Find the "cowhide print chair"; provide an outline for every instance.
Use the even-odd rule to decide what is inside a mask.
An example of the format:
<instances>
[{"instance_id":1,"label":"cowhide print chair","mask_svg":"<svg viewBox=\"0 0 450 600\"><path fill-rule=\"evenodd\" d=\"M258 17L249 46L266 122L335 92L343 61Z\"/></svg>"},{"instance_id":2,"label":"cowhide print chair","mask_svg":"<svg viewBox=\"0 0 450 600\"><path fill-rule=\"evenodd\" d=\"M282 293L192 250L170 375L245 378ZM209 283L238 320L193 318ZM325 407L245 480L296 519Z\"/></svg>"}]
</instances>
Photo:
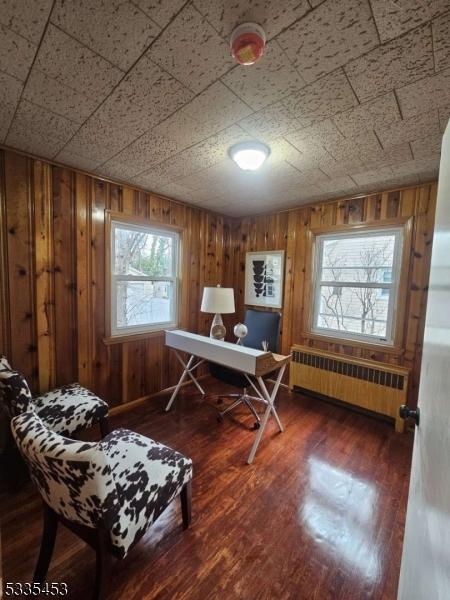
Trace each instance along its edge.
<instances>
[{"instance_id":1,"label":"cowhide print chair","mask_svg":"<svg viewBox=\"0 0 450 600\"><path fill-rule=\"evenodd\" d=\"M108 419L108 405L89 390L76 383L63 386L38 396L32 397L29 387L24 377L18 372L13 370L5 357L0 356L0 394L3 400L3 405L10 418L29 410L34 410L51 430L66 436L71 437L81 430L86 429L98 423L102 438L109 432Z\"/></svg>"},{"instance_id":2,"label":"cowhide print chair","mask_svg":"<svg viewBox=\"0 0 450 600\"><path fill-rule=\"evenodd\" d=\"M105 597L112 557L123 559L176 496L180 495L184 529L189 526L191 518L191 495L192 461L174 450L143 436L124 429L115 430L99 442L87 443L68 439L49 430L36 413L28 412L13 418L11 425L13 435L44 502L44 529L40 553L33 581L41 583L45 580L53 551L58 521L63 524L95 548L97 557L96 580L94 590L95 600Z\"/></svg>"}]
</instances>

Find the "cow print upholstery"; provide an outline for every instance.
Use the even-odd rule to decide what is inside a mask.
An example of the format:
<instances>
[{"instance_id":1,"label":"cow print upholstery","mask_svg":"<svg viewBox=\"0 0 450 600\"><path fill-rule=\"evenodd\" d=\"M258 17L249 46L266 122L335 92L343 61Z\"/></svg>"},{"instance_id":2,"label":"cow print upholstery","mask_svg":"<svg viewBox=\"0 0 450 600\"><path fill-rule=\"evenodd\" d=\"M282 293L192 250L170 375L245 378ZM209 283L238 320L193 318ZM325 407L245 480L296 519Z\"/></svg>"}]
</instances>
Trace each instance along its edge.
<instances>
[{"instance_id":1,"label":"cow print upholstery","mask_svg":"<svg viewBox=\"0 0 450 600\"><path fill-rule=\"evenodd\" d=\"M119 558L123 558L182 489L192 478L192 461L176 451L139 434L123 429L116 430L97 443L88 443L71 440L49 430L35 412L27 412L12 419L11 426L14 438L30 470L31 475L45 502L57 513L69 521L92 527L104 527L109 533L112 551Z\"/></svg>"},{"instance_id":2,"label":"cow print upholstery","mask_svg":"<svg viewBox=\"0 0 450 600\"><path fill-rule=\"evenodd\" d=\"M2 395L4 407L11 418L30 409L32 401L32 395L25 379L19 372L13 370L4 356L0 357L0 388Z\"/></svg>"},{"instance_id":3,"label":"cow print upholstery","mask_svg":"<svg viewBox=\"0 0 450 600\"><path fill-rule=\"evenodd\" d=\"M77 382L55 389L32 399L35 410L38 415L45 423L52 430L63 435L71 435L83 428L90 427L108 414L108 405L89 390L81 386Z\"/></svg>"},{"instance_id":4,"label":"cow print upholstery","mask_svg":"<svg viewBox=\"0 0 450 600\"><path fill-rule=\"evenodd\" d=\"M82 429L90 427L108 415L108 405L89 390L75 383L58 388L39 396L33 397L24 376L12 369L6 358L2 356L0 360L0 390L4 407L10 418L31 410L35 411L50 429L60 434L70 436Z\"/></svg>"}]
</instances>

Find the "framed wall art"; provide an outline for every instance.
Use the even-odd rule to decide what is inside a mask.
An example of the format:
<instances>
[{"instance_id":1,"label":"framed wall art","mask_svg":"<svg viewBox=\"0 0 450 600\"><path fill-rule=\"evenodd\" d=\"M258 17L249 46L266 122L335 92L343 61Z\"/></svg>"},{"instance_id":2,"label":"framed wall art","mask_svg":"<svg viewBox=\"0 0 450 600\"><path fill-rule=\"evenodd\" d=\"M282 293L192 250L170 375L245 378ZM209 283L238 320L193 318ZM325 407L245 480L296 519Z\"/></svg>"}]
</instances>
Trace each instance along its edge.
<instances>
[{"instance_id":1,"label":"framed wall art","mask_svg":"<svg viewBox=\"0 0 450 600\"><path fill-rule=\"evenodd\" d=\"M261 252L246 252L245 281L245 305L262 306L276 308L282 308L283 288L284 262L284 251L265 251Z\"/></svg>"}]
</instances>

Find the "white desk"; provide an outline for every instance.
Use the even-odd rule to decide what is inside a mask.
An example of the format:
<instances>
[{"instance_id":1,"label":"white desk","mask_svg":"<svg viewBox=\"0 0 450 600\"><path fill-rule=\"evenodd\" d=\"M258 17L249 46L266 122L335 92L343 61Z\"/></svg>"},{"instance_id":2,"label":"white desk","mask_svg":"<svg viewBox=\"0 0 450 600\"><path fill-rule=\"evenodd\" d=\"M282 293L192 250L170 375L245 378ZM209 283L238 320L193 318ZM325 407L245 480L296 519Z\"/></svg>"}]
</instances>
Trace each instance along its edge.
<instances>
[{"instance_id":1,"label":"white desk","mask_svg":"<svg viewBox=\"0 0 450 600\"><path fill-rule=\"evenodd\" d=\"M250 348L235 344L180 330L165 331L165 342L167 346L174 349L177 358L183 367L183 372L166 407L166 411L169 411L175 399L184 380L188 376L198 388L201 394L206 394L192 372L206 360L242 372L266 407L250 453L247 462L252 463L270 416L272 413L281 433L284 429L275 408L275 400L286 366L290 360L290 356L284 356ZM262 376L277 370L277 374L274 386L270 394ZM187 352L190 356L185 364L178 351ZM256 379L259 389L255 384L251 377Z\"/></svg>"}]
</instances>

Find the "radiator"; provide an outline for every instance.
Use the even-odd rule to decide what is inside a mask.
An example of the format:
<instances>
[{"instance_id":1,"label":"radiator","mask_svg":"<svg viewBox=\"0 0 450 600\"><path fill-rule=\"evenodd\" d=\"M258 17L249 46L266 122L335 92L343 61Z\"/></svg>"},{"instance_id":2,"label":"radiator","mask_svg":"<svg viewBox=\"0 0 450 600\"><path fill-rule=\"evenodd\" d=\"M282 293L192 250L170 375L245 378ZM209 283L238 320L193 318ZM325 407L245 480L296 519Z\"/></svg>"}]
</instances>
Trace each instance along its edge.
<instances>
[{"instance_id":1,"label":"radiator","mask_svg":"<svg viewBox=\"0 0 450 600\"><path fill-rule=\"evenodd\" d=\"M292 358L290 368L290 379L289 386L292 391L298 388L307 390L394 418L396 431L402 432L404 421L398 416L399 406L407 403L408 382L409 370L403 367L394 366L374 361L344 356L340 354L318 350L296 344L292 349Z\"/></svg>"}]
</instances>

